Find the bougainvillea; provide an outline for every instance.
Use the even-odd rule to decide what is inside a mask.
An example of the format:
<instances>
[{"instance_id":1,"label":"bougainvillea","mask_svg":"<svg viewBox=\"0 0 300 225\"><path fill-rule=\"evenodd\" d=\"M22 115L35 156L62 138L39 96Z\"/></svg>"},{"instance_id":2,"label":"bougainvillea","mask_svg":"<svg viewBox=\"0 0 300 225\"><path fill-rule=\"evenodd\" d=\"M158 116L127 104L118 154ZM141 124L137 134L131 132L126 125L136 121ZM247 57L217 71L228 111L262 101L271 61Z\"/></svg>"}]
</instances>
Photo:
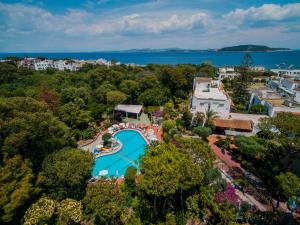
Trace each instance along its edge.
<instances>
[{"instance_id":1,"label":"bougainvillea","mask_svg":"<svg viewBox=\"0 0 300 225\"><path fill-rule=\"evenodd\" d=\"M220 192L216 193L215 197L215 201L220 204L222 204L226 202L226 201L234 205L237 205L238 203L238 197L235 192L235 188L230 184L228 182L226 190L224 192Z\"/></svg>"}]
</instances>

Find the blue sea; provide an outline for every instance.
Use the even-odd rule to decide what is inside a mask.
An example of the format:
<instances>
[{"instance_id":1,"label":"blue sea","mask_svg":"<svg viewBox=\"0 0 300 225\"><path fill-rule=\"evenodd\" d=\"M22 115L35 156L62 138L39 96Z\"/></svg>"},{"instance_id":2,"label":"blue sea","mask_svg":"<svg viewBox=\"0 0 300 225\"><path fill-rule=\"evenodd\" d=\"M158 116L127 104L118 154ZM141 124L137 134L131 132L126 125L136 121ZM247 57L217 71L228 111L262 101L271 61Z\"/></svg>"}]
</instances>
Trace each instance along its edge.
<instances>
[{"instance_id":1,"label":"blue sea","mask_svg":"<svg viewBox=\"0 0 300 225\"><path fill-rule=\"evenodd\" d=\"M240 65L245 52L224 52L206 51L192 52L186 51L188 52L94 52L50 53L0 53L0 59L7 56L34 57L38 57L40 56L53 59L73 58L74 59L96 59L103 58L107 60L116 60L122 63L133 63L141 65L154 64L169 64L173 65L178 64L184 64L188 63L193 64L201 64L203 61L208 60L212 62L216 66L231 66ZM258 66L263 66L269 69L274 68L276 64L285 63L287 66L292 65L300 67L300 50L294 50L292 51L262 52L253 52L251 53L254 64Z\"/></svg>"}]
</instances>

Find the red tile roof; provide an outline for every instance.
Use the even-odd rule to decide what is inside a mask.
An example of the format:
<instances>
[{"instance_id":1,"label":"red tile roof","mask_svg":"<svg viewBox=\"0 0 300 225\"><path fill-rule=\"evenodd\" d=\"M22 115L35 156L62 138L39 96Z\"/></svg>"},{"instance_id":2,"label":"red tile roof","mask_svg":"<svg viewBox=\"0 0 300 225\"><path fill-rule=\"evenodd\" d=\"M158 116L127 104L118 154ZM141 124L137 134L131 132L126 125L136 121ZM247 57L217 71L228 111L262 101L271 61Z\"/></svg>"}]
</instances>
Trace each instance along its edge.
<instances>
[{"instance_id":1,"label":"red tile roof","mask_svg":"<svg viewBox=\"0 0 300 225\"><path fill-rule=\"evenodd\" d=\"M247 120L229 119L214 119L214 123L216 127L219 127L229 129L234 129L243 130L252 131L252 122L251 120Z\"/></svg>"}]
</instances>

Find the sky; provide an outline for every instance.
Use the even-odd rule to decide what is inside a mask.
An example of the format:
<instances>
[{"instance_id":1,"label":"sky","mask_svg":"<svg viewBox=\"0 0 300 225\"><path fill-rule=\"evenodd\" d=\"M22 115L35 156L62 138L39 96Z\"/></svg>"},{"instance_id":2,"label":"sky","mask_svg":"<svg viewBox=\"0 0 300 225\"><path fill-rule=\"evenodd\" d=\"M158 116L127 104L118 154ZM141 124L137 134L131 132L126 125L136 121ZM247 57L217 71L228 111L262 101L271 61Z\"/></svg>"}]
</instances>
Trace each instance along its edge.
<instances>
[{"instance_id":1,"label":"sky","mask_svg":"<svg viewBox=\"0 0 300 225\"><path fill-rule=\"evenodd\" d=\"M269 1L255 0L38 0L0 0L0 52L54 52L103 51L148 48L173 48L196 49L220 48L222 47L243 44L253 44L266 45L272 47L288 47L294 49L300 49L300 1L286 0Z\"/></svg>"}]
</instances>

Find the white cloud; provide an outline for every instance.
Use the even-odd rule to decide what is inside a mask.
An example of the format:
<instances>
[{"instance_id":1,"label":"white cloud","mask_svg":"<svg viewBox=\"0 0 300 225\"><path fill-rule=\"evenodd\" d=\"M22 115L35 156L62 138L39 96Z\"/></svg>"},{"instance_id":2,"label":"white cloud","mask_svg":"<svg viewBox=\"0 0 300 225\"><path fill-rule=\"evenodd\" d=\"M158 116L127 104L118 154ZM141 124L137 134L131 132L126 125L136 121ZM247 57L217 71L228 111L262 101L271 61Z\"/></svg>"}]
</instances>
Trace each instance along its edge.
<instances>
[{"instance_id":1,"label":"white cloud","mask_svg":"<svg viewBox=\"0 0 300 225\"><path fill-rule=\"evenodd\" d=\"M235 23L241 24L249 22L249 23L254 22L264 21L275 22L285 21L295 19L299 19L300 17L300 3L296 3L294 4L279 5L273 4L265 4L260 7L251 7L247 9L237 9L233 11L232 11L224 16L224 19L229 21Z\"/></svg>"},{"instance_id":2,"label":"white cloud","mask_svg":"<svg viewBox=\"0 0 300 225\"><path fill-rule=\"evenodd\" d=\"M99 46L103 49L111 49L139 47L164 47L211 48L237 43L263 43L271 40L278 43L283 39L287 44L290 37L293 41L292 45L296 45L296 40L300 38L300 3L283 5L271 4L265 4L259 7L252 7L245 9L234 9L223 16L210 11L205 11L199 8L178 8L166 9L160 5L167 1L156 1L149 7L135 7L118 11L113 10L102 14L96 10L68 9L61 13L53 13L41 7L22 4L14 4L0 3L0 39L10 41L12 46L25 46L27 50L33 46L38 47L43 45L45 49L63 49L67 44L69 49L76 48L89 48L93 50L93 46ZM266 34L272 34L272 38L265 39ZM1 42L0 50L8 47L4 46ZM40 42L34 43L34 39ZM106 2L106 0L99 1Z\"/></svg>"},{"instance_id":3,"label":"white cloud","mask_svg":"<svg viewBox=\"0 0 300 225\"><path fill-rule=\"evenodd\" d=\"M200 12L191 15L187 14L180 15L174 14L167 16L156 17L147 13L143 14L135 13L111 19L104 19L104 20L96 15L80 10L70 9L61 15L55 15L41 8L22 5L24 4L8 4L0 3L0 14L4 14L6 21L5 22L9 30L29 30L39 32L62 32L69 35L80 35L84 34L89 35L93 35L117 33L126 35L127 32L128 34L135 33L160 33L173 31L188 30L205 27L208 23L209 17L206 13Z\"/></svg>"}]
</instances>

